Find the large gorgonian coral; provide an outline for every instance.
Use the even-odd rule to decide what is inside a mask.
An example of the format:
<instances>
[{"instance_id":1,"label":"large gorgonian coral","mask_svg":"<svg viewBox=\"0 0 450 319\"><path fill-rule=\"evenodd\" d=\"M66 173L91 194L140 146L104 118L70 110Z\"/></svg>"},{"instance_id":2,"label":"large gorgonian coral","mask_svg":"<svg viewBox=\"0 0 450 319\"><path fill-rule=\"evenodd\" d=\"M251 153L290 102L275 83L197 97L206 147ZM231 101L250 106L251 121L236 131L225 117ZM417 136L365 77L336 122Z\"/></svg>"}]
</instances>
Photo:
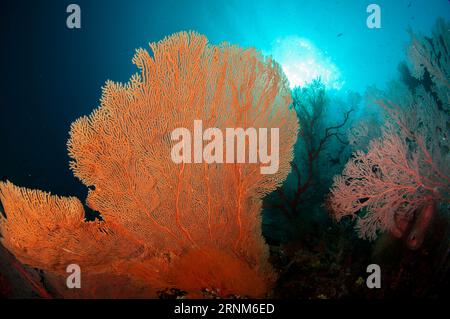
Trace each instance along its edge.
<instances>
[{"instance_id":1,"label":"large gorgonian coral","mask_svg":"<svg viewBox=\"0 0 450 319\"><path fill-rule=\"evenodd\" d=\"M74 262L81 266L86 284L79 294L84 297L109 296L153 296L159 288L176 287L197 295L204 289L214 289L222 296L234 294L262 297L275 277L268 260L268 250L261 233L261 201L263 196L280 185L288 173L298 125L295 113L289 109L291 98L287 83L278 65L269 58L263 58L257 51L224 44L217 46L208 44L204 35L181 32L151 45L153 56L143 49L138 50L133 61L142 72L133 76L126 85L108 82L104 88L100 106L88 117L80 118L72 125L68 144L72 170L90 190L86 204L101 213L104 221L95 223L82 222L83 208L76 198L59 198L40 192L17 188L9 183L0 183L0 198L4 205L7 218L2 218L0 226L4 237L3 244L23 262L51 273L53 283L63 282L64 266ZM194 120L202 120L204 127L279 128L280 140L279 150L280 160L278 172L269 176L260 173L261 163L211 164L175 164L169 159L173 143L169 135L177 127L192 127ZM66 296L71 294L60 285L59 292ZM117 283L122 283L122 290L116 290ZM36 235L45 240L36 241Z\"/></svg>"}]
</instances>

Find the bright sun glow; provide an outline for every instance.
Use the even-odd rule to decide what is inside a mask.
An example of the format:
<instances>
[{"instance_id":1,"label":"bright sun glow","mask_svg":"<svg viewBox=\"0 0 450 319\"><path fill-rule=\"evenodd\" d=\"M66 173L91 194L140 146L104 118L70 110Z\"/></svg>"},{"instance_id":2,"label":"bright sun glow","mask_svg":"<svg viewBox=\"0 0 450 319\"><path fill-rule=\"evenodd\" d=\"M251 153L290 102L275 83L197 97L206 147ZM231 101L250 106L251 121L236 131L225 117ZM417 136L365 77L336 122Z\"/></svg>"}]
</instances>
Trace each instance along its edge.
<instances>
[{"instance_id":1,"label":"bright sun glow","mask_svg":"<svg viewBox=\"0 0 450 319\"><path fill-rule=\"evenodd\" d=\"M276 40L272 46L271 54L276 61L280 64L289 81L291 88L298 86L303 86L315 79L320 77L323 82L327 87L339 90L344 85L344 81L341 79L340 72L335 64L308 40L295 36L281 38Z\"/></svg>"}]
</instances>

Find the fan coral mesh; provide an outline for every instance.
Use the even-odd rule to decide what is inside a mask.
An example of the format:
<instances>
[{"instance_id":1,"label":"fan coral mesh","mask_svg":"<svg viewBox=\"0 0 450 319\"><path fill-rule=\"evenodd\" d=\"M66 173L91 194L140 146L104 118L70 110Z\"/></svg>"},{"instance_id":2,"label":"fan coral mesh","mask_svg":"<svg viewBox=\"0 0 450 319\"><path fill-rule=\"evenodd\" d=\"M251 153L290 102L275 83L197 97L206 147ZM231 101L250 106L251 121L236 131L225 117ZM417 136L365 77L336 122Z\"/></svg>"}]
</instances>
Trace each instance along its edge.
<instances>
[{"instance_id":1,"label":"fan coral mesh","mask_svg":"<svg viewBox=\"0 0 450 319\"><path fill-rule=\"evenodd\" d=\"M58 227L62 235L46 244L55 257L65 249L76 252L92 249L78 260L60 255L59 265L75 260L83 267L102 264L104 273L112 272L132 278L136 282L149 284L156 289L172 286L189 291L200 291L206 288L219 289L223 292L255 296L263 296L274 277L268 258L268 250L261 233L261 218L260 214L262 197L279 186L289 172L298 124L295 114L290 108L291 97L287 82L279 66L269 58L263 58L255 49L244 49L227 44L209 45L205 37L194 33L181 32L151 44L152 56L144 49L138 49L133 61L140 70L125 84L108 81L103 89L101 104L91 115L78 119L72 124L68 144L69 154L73 160L69 165L74 173L89 189L87 203L91 208L100 212L104 221L96 224L82 222L83 208L77 199L44 196L45 200L31 200L26 194L44 194L39 192L22 190L4 207L8 215L25 204L24 212L35 226L27 231L33 236L54 236L44 227ZM203 120L203 127L230 128L279 128L280 141L279 150L280 157L279 170L271 175L260 174L261 163L213 164L176 164L171 161L170 153L174 143L169 136L176 127L192 127L194 120ZM30 249L34 247L34 242L25 242L21 260L50 271L56 271L53 263L36 253L30 258ZM17 227L5 233L7 242L14 237L24 238L24 231ZM8 218L1 226L6 230L13 221ZM69 238L79 244L75 247L65 245ZM16 188L9 184L2 187L6 191ZM54 218L44 216L54 211L58 212ZM12 252L19 253L18 247L10 245Z\"/></svg>"}]
</instances>

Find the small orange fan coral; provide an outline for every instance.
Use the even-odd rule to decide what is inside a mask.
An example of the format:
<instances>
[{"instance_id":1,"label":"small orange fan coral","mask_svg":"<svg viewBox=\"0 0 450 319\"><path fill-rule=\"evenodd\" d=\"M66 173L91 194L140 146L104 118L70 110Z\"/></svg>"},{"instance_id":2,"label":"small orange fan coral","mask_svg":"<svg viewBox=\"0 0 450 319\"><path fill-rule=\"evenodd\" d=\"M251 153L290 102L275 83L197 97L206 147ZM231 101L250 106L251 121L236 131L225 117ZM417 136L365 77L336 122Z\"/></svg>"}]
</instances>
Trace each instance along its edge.
<instances>
[{"instance_id":1,"label":"small orange fan coral","mask_svg":"<svg viewBox=\"0 0 450 319\"><path fill-rule=\"evenodd\" d=\"M257 51L224 44L217 46L208 44L206 37L193 33L180 32L152 45L153 57L144 49L138 49L133 61L140 70L126 85L108 81L104 88L100 106L88 117L82 117L72 124L68 146L73 172L90 189L86 204L103 215L104 223L86 223L82 221L83 208L77 199L52 197L36 191L19 190L10 184L1 185L7 218L1 225L7 247L23 262L51 271L73 260L90 275L92 270L128 277L138 288L148 284L155 290L170 287L186 290L196 297L205 288L217 290L223 296L234 294L262 297L275 277L268 261L268 250L261 233L261 198L276 188L288 175L298 125L295 113L289 109L291 98L287 82L278 65L269 58L263 58ZM279 170L273 175L260 174L261 163L213 164L174 164L169 154L174 144L169 135L178 127L191 128L195 120L202 120L205 127L226 128L279 128ZM36 244L35 239L23 242L23 247L7 243L30 236L49 236L45 249L49 251L31 252ZM21 227L13 226L15 214L26 214L31 225L25 234ZM78 253L77 258L63 253L64 249ZM57 237L45 227L58 227ZM29 194L39 195L37 199L29 198ZM13 190L17 196L8 195Z\"/></svg>"},{"instance_id":2,"label":"small orange fan coral","mask_svg":"<svg viewBox=\"0 0 450 319\"><path fill-rule=\"evenodd\" d=\"M2 244L16 256L21 262L43 269L48 269L64 273L68 264L73 263L83 264L91 269L98 267L103 268L105 263L111 263L119 255L133 255L132 251L128 248L120 245L112 247L121 240L99 222L84 222L85 211L81 203L76 197L63 197L53 196L45 192L16 187L10 182L0 182L0 198L8 218L0 218L0 229L3 237ZM84 240L81 244L80 239Z\"/></svg>"}]
</instances>

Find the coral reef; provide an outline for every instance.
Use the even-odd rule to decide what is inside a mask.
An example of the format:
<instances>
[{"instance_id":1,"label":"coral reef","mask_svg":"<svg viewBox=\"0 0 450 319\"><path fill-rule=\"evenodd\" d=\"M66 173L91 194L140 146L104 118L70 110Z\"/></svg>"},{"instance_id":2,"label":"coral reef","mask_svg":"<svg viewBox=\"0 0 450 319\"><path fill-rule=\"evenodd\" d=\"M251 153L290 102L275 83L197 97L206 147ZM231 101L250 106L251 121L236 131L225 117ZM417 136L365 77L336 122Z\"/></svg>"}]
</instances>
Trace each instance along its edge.
<instances>
[{"instance_id":1,"label":"coral reef","mask_svg":"<svg viewBox=\"0 0 450 319\"><path fill-rule=\"evenodd\" d=\"M217 292L222 298L231 295L263 297L276 277L268 260L268 248L261 234L261 198L280 185L289 172L298 124L294 111L289 109L291 97L287 82L278 65L269 58L263 58L255 49L244 49L227 44L209 45L205 37L194 33L181 32L151 44L152 56L145 49L138 49L133 61L141 71L126 84L107 82L104 88L100 107L89 116L80 118L72 124L68 146L73 172L89 189L87 205L101 214L102 221L85 222L83 206L78 199L53 196L43 192L19 188L8 182L0 184L0 199L5 209L0 226L4 244L22 263L45 270L50 283L65 297L155 297L158 291L173 287L199 297L205 289ZM280 128L280 160L278 173L270 175L260 174L260 163L213 164L175 164L170 159L170 151L174 143L169 135L177 127L190 127L196 119L202 120L204 126L222 128L233 127ZM83 274L83 289L74 293L65 289L65 267L72 263L80 264Z\"/></svg>"},{"instance_id":2,"label":"coral reef","mask_svg":"<svg viewBox=\"0 0 450 319\"><path fill-rule=\"evenodd\" d=\"M345 216L357 217L357 229L361 237L375 239L379 231L388 231L396 237L405 238L407 245L414 250L421 245L426 231L440 206L446 206L450 197L449 145L448 82L449 61L448 56L448 24L439 19L431 39L413 35L408 51L416 76L422 76L426 70L431 75L432 85L429 90L420 85L412 89L396 82L391 83L387 92L372 91L369 96L384 110L386 119L381 138L372 140L367 151L357 151L347 164L341 176L336 175L327 206L338 220Z\"/></svg>"}]
</instances>

